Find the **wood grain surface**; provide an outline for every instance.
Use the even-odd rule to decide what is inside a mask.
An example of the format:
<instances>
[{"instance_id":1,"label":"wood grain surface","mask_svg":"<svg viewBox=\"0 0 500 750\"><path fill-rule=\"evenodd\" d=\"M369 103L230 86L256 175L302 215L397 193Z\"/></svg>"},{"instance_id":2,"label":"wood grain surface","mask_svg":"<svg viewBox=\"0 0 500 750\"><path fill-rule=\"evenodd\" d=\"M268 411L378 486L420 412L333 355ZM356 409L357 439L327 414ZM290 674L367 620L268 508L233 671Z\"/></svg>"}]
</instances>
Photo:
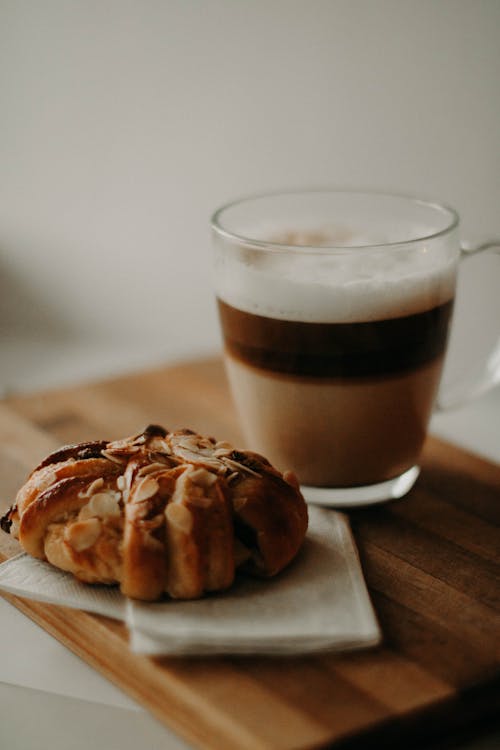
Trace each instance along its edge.
<instances>
[{"instance_id":1,"label":"wood grain surface","mask_svg":"<svg viewBox=\"0 0 500 750\"><path fill-rule=\"evenodd\" d=\"M99 616L13 597L5 597L195 746L220 750L294 750L323 747L346 748L447 746L466 731L475 732L500 714L500 602L499 571L500 467L430 437L425 446L422 473L411 493L403 500L349 513L367 583L385 637L382 647L352 654L278 658L217 658L161 659L132 654L127 648L127 634L124 625ZM183 426L242 445L220 360L190 362L102 382L0 401L0 506L6 509L29 470L50 451L61 444L99 438L113 439L137 432L150 421L172 429ZM17 543L1 533L0 554L4 559L19 551Z\"/></svg>"}]
</instances>

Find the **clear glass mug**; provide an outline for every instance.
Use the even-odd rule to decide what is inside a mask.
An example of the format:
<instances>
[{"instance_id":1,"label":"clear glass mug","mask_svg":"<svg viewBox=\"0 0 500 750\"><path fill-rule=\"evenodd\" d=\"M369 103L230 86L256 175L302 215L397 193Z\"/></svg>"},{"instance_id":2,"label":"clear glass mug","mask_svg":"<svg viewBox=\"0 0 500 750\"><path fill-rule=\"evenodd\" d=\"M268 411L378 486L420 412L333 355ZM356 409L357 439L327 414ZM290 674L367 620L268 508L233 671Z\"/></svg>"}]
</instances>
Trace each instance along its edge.
<instances>
[{"instance_id":1,"label":"clear glass mug","mask_svg":"<svg viewBox=\"0 0 500 750\"><path fill-rule=\"evenodd\" d=\"M438 391L449 335L459 262L464 252L459 244L457 212L445 206L403 196L372 193L319 190L262 195L234 202L218 210L211 219L215 256L215 288L223 337L226 368L247 446L264 455L281 470L291 469L298 475L306 500L339 507L377 502L405 495L419 474L418 463Z\"/></svg>"}]
</instances>

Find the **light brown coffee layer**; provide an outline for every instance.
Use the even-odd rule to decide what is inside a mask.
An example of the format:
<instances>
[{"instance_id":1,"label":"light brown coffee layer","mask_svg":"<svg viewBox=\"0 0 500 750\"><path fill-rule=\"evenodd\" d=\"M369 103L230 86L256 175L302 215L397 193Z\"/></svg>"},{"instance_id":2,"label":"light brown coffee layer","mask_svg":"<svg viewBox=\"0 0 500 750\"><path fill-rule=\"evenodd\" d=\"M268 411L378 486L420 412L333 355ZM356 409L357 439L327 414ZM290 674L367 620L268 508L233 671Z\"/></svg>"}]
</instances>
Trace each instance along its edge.
<instances>
[{"instance_id":1,"label":"light brown coffee layer","mask_svg":"<svg viewBox=\"0 0 500 750\"><path fill-rule=\"evenodd\" d=\"M437 390L443 362L442 356L421 367L402 374L372 378L332 379L285 376L249 366L226 353L226 366L236 404L244 426L248 447L265 455L281 470L294 470L302 483L317 486L350 486L376 483L399 475L418 461Z\"/></svg>"}]
</instances>

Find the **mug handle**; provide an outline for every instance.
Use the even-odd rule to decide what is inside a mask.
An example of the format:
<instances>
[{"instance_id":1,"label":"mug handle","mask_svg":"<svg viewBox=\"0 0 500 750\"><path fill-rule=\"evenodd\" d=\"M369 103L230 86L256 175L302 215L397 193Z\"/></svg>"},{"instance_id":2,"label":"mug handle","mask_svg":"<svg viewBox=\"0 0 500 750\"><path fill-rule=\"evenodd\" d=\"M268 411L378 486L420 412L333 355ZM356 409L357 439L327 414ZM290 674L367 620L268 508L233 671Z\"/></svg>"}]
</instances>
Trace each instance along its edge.
<instances>
[{"instance_id":1,"label":"mug handle","mask_svg":"<svg viewBox=\"0 0 500 750\"><path fill-rule=\"evenodd\" d=\"M442 386L438 394L435 406L436 411L446 411L463 405L487 392L500 383L500 335L488 355L480 376L463 380L459 380L449 385ZM460 261L466 261L470 258L482 253L500 254L500 240L492 239L474 247L461 246Z\"/></svg>"}]
</instances>

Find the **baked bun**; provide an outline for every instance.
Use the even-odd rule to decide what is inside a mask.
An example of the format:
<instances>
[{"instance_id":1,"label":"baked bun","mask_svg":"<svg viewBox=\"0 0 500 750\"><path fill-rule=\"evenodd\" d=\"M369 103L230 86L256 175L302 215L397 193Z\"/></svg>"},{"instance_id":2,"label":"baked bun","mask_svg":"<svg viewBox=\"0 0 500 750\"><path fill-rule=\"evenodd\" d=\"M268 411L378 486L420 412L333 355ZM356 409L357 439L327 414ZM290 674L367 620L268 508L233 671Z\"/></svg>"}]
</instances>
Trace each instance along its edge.
<instances>
[{"instance_id":1,"label":"baked bun","mask_svg":"<svg viewBox=\"0 0 500 750\"><path fill-rule=\"evenodd\" d=\"M17 537L26 552L74 574L78 579L90 583L119 584L124 595L141 600L157 600L165 593L174 598L190 599L231 586L237 569L262 577L274 576L297 555L307 529L307 507L293 473L280 474L264 457L251 452L234 450L228 443L202 437L188 429L170 432L154 424L140 434L114 442L98 441L65 447L48 456L31 474L17 495L15 503L1 521L2 528Z\"/></svg>"}]
</instances>

